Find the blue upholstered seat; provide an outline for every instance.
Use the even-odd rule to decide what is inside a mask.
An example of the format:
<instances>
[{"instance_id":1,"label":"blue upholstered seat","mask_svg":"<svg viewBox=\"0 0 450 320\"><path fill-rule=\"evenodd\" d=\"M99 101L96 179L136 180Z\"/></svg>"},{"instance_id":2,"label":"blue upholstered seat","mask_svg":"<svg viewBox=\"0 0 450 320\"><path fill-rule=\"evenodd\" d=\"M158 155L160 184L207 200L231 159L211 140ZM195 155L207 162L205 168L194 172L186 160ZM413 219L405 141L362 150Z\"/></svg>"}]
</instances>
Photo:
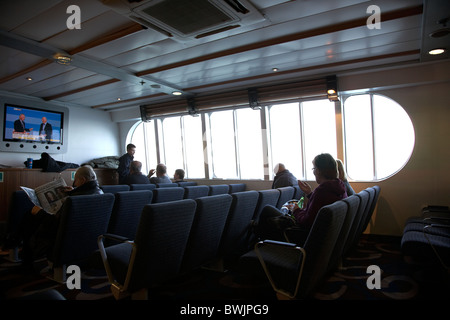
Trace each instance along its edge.
<instances>
[{"instance_id":1,"label":"blue upholstered seat","mask_svg":"<svg viewBox=\"0 0 450 320\"><path fill-rule=\"evenodd\" d=\"M104 185L100 186L104 193L113 193L113 194L117 192L128 191L130 190L130 186L125 184L121 184L123 185Z\"/></svg>"},{"instance_id":2,"label":"blue upholstered seat","mask_svg":"<svg viewBox=\"0 0 450 320\"><path fill-rule=\"evenodd\" d=\"M328 269L328 265L347 214L347 206L340 201L335 202L335 203L322 207L317 216L309 234L302 248L291 243L267 240L258 243L255 250L249 252L240 257L241 270L249 270L253 273L262 272L266 274L273 288L277 293L285 295L291 298L305 298L309 296L313 290L321 281L327 273Z\"/></svg>"},{"instance_id":3,"label":"blue upholstered seat","mask_svg":"<svg viewBox=\"0 0 450 320\"><path fill-rule=\"evenodd\" d=\"M184 198L187 199L196 199L202 197L208 196L209 191L209 187L206 185L198 185L196 186L185 186L184 189L185 190L184 194Z\"/></svg>"},{"instance_id":4,"label":"blue upholstered seat","mask_svg":"<svg viewBox=\"0 0 450 320\"><path fill-rule=\"evenodd\" d=\"M119 192L115 194L114 206L109 223L107 232L129 238L134 239L141 213L145 205L152 203L153 193L149 190L139 190L137 191L131 191Z\"/></svg>"},{"instance_id":5,"label":"blue upholstered seat","mask_svg":"<svg viewBox=\"0 0 450 320\"><path fill-rule=\"evenodd\" d=\"M106 234L99 238L98 244L114 296L119 299L126 295L147 289L179 274L182 262L196 210L196 202L190 198L182 200L146 205L143 210L134 242L126 239ZM119 240L123 242L104 249L102 239L106 237Z\"/></svg>"},{"instance_id":6,"label":"blue upholstered seat","mask_svg":"<svg viewBox=\"0 0 450 320\"><path fill-rule=\"evenodd\" d=\"M279 199L277 203L276 208L281 209L282 206L288 201L292 199L294 199L294 194L295 190L293 187L289 186L287 187L285 187L277 188L280 194Z\"/></svg>"},{"instance_id":7,"label":"blue upholstered seat","mask_svg":"<svg viewBox=\"0 0 450 320\"><path fill-rule=\"evenodd\" d=\"M246 191L246 184L244 183L237 183L235 184L229 184L229 191L227 191L231 194L233 193Z\"/></svg>"},{"instance_id":8,"label":"blue upholstered seat","mask_svg":"<svg viewBox=\"0 0 450 320\"><path fill-rule=\"evenodd\" d=\"M226 194L196 198L197 206L194 222L192 226L188 243L183 260L182 271L189 271L204 265L215 260L218 254L218 250L232 200L232 196Z\"/></svg>"},{"instance_id":9,"label":"blue upholstered seat","mask_svg":"<svg viewBox=\"0 0 450 320\"><path fill-rule=\"evenodd\" d=\"M97 238L106 232L110 218L114 203L115 196L109 192L104 194L84 195L69 197L65 200L62 209L56 238L52 253L48 256L48 260L52 263L55 273L55 280L60 281L64 280L65 274L64 265L76 264L81 267L88 262L88 261L98 248L97 245Z\"/></svg>"},{"instance_id":10,"label":"blue upholstered seat","mask_svg":"<svg viewBox=\"0 0 450 320\"><path fill-rule=\"evenodd\" d=\"M170 187L166 188L155 188L153 191L153 203L159 203L171 201L179 200L183 199L184 195L184 191L185 192L183 187Z\"/></svg>"},{"instance_id":11,"label":"blue upholstered seat","mask_svg":"<svg viewBox=\"0 0 450 320\"><path fill-rule=\"evenodd\" d=\"M156 185L154 184L132 184L130 185L130 189L131 191L142 190L149 190L151 191L155 189L156 187Z\"/></svg>"},{"instance_id":12,"label":"blue upholstered seat","mask_svg":"<svg viewBox=\"0 0 450 320\"><path fill-rule=\"evenodd\" d=\"M221 242L219 253L223 258L225 265L236 259L242 254L248 251L249 247L249 234L251 231L253 215L255 211L259 196L258 191L245 191L231 194L233 198Z\"/></svg>"},{"instance_id":13,"label":"blue upholstered seat","mask_svg":"<svg viewBox=\"0 0 450 320\"><path fill-rule=\"evenodd\" d=\"M227 194L229 193L229 185L223 184L219 184L221 185L209 185L209 190L210 188L209 195Z\"/></svg>"},{"instance_id":14,"label":"blue upholstered seat","mask_svg":"<svg viewBox=\"0 0 450 320\"><path fill-rule=\"evenodd\" d=\"M176 187L179 187L178 183L159 183L155 185L157 186L155 187L160 188Z\"/></svg>"}]
</instances>

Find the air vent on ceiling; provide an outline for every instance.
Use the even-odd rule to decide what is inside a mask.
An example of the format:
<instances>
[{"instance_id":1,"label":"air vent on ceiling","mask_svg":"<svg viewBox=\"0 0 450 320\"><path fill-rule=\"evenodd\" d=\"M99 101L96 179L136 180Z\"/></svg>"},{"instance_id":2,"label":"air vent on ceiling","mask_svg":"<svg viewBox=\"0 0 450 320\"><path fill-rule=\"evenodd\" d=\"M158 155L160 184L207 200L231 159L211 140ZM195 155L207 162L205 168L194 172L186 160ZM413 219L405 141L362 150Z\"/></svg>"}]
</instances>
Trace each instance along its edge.
<instances>
[{"instance_id":1,"label":"air vent on ceiling","mask_svg":"<svg viewBox=\"0 0 450 320\"><path fill-rule=\"evenodd\" d=\"M216 34L242 26L247 26L264 21L264 17L246 0L138 0L101 0L103 4L107 5L117 12L147 27L155 30L181 41L188 41Z\"/></svg>"}]
</instances>

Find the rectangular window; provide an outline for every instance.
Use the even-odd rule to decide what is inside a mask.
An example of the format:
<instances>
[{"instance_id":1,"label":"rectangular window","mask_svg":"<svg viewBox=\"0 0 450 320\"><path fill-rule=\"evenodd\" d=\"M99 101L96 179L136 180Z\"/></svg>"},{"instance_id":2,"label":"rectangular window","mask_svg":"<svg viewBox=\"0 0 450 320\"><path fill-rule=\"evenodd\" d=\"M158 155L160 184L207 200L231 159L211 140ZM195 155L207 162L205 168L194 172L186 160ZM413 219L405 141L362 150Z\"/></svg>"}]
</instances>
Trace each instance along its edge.
<instances>
[{"instance_id":1,"label":"rectangular window","mask_svg":"<svg viewBox=\"0 0 450 320\"><path fill-rule=\"evenodd\" d=\"M235 127L233 110L228 110L226 111L219 111L210 114L210 128L211 144L212 164L209 164L212 166L213 178L238 179L236 155L235 134Z\"/></svg>"},{"instance_id":2,"label":"rectangular window","mask_svg":"<svg viewBox=\"0 0 450 320\"><path fill-rule=\"evenodd\" d=\"M183 124L183 130L185 157L185 165L186 177L191 179L196 178L205 178L205 168L203 148L203 138L201 117L197 116L195 117L189 115L189 116L182 116Z\"/></svg>"},{"instance_id":3,"label":"rectangular window","mask_svg":"<svg viewBox=\"0 0 450 320\"><path fill-rule=\"evenodd\" d=\"M250 108L244 108L235 110L236 120L239 167L240 179L264 179L263 153L262 148L261 119L260 109L254 110Z\"/></svg>"},{"instance_id":4,"label":"rectangular window","mask_svg":"<svg viewBox=\"0 0 450 320\"><path fill-rule=\"evenodd\" d=\"M372 113L371 108L370 95L357 95L350 98L345 101L344 110L345 135L346 155L346 161L347 173L350 178L356 178L359 180L365 180L369 181L374 179L374 166L372 126Z\"/></svg>"},{"instance_id":5,"label":"rectangular window","mask_svg":"<svg viewBox=\"0 0 450 320\"><path fill-rule=\"evenodd\" d=\"M306 180L315 180L315 177L311 169L313 166L312 162L315 156L322 153L330 153L335 159L337 155L336 132L336 126L334 102L330 102L329 100L318 100L314 101L301 102L302 112L302 118L304 150L304 158L306 169Z\"/></svg>"},{"instance_id":6,"label":"rectangular window","mask_svg":"<svg viewBox=\"0 0 450 320\"><path fill-rule=\"evenodd\" d=\"M270 179L273 179L274 174L273 172L274 166L278 163L283 163L290 172L299 179L303 177L301 133L300 126L300 114L299 103L290 103L284 104L274 105L268 108L269 120L269 136L271 160L272 167L270 168L269 173L271 174Z\"/></svg>"},{"instance_id":7,"label":"rectangular window","mask_svg":"<svg viewBox=\"0 0 450 320\"><path fill-rule=\"evenodd\" d=\"M179 168L184 168L184 166L182 140L181 123L180 117L171 117L163 119L162 123L163 129L162 127L164 146L165 164L167 168L167 173L171 179L175 170Z\"/></svg>"}]
</instances>

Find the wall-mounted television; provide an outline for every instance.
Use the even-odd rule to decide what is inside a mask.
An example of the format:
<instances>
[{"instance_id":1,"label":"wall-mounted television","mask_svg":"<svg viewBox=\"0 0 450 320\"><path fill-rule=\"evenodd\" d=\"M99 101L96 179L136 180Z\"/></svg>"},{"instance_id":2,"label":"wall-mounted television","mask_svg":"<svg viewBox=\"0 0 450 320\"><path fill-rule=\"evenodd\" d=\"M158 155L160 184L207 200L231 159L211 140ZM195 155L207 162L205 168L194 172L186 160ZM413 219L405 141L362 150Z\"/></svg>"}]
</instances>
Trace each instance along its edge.
<instances>
[{"instance_id":1,"label":"wall-mounted television","mask_svg":"<svg viewBox=\"0 0 450 320\"><path fill-rule=\"evenodd\" d=\"M13 101L1 99L2 113L2 118L1 122L3 126L2 139L0 147L0 151L39 153L45 152L50 153L64 153L67 149L67 141L66 136L68 112L68 108L59 106L45 106L31 102L27 102Z\"/></svg>"}]
</instances>

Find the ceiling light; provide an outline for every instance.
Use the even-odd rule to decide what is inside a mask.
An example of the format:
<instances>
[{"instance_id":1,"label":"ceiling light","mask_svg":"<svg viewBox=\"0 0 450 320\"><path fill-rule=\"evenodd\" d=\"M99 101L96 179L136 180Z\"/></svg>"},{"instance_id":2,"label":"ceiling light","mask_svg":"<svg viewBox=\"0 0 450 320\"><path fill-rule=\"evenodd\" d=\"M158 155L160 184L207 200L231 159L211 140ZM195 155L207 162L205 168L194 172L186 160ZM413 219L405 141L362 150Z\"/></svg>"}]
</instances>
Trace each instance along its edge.
<instances>
[{"instance_id":1,"label":"ceiling light","mask_svg":"<svg viewBox=\"0 0 450 320\"><path fill-rule=\"evenodd\" d=\"M55 54L54 57L57 63L61 64L62 65L69 65L71 63L72 59L71 57L61 54Z\"/></svg>"},{"instance_id":2,"label":"ceiling light","mask_svg":"<svg viewBox=\"0 0 450 320\"><path fill-rule=\"evenodd\" d=\"M437 49L433 49L428 52L428 54L433 55L437 55L441 54L445 52L445 49L443 48L435 48Z\"/></svg>"},{"instance_id":3,"label":"ceiling light","mask_svg":"<svg viewBox=\"0 0 450 320\"><path fill-rule=\"evenodd\" d=\"M26 80L30 81L34 80L30 77L27 77Z\"/></svg>"},{"instance_id":4,"label":"ceiling light","mask_svg":"<svg viewBox=\"0 0 450 320\"><path fill-rule=\"evenodd\" d=\"M172 94L177 96L182 95L182 92L178 91L173 91Z\"/></svg>"},{"instance_id":5,"label":"ceiling light","mask_svg":"<svg viewBox=\"0 0 450 320\"><path fill-rule=\"evenodd\" d=\"M273 73L274 72L276 72L280 69L276 68L272 68Z\"/></svg>"},{"instance_id":6,"label":"ceiling light","mask_svg":"<svg viewBox=\"0 0 450 320\"><path fill-rule=\"evenodd\" d=\"M329 89L328 91L327 89L327 94L330 95L336 94L336 91L333 89Z\"/></svg>"},{"instance_id":7,"label":"ceiling light","mask_svg":"<svg viewBox=\"0 0 450 320\"><path fill-rule=\"evenodd\" d=\"M120 96L118 99L117 97L117 101L121 101L121 100Z\"/></svg>"}]
</instances>

